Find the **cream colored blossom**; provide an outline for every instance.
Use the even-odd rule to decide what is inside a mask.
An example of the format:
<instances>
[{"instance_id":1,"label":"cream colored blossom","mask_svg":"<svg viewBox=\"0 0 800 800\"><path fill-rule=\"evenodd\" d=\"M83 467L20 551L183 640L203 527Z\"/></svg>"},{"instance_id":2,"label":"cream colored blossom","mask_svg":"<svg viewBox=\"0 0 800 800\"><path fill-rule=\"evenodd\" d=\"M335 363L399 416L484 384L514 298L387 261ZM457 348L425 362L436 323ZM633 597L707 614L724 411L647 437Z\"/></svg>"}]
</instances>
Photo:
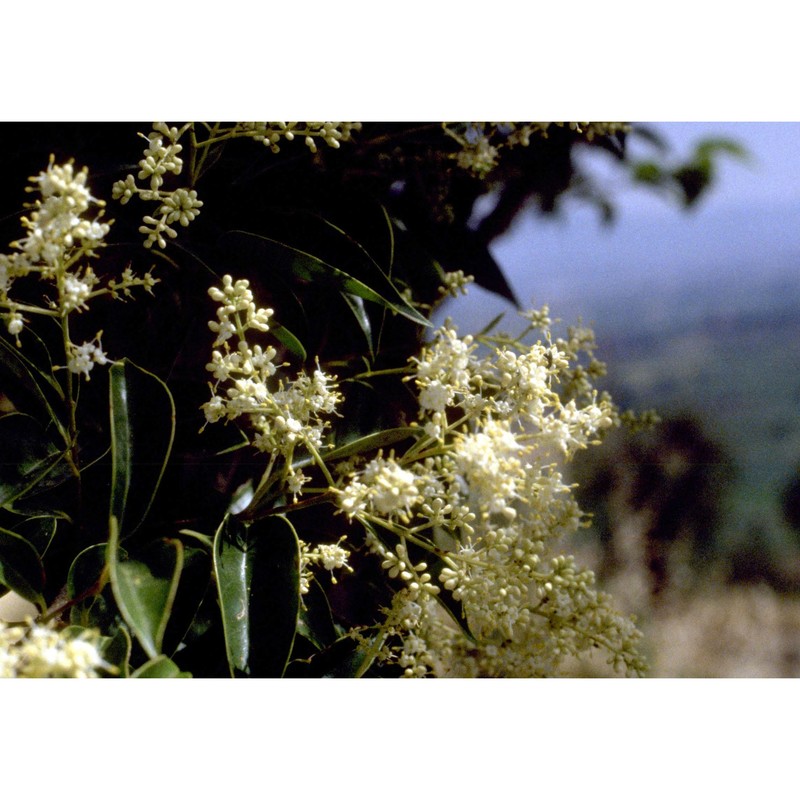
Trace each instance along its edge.
<instances>
[{"instance_id":1,"label":"cream colored blossom","mask_svg":"<svg viewBox=\"0 0 800 800\"><path fill-rule=\"evenodd\" d=\"M635 647L639 634L630 620L615 612L608 597L595 589L594 575L561 551L564 541L584 524L584 517L558 467L580 449L598 442L603 430L616 422L612 405L575 380L582 355L592 359L593 340L584 329L573 328L567 340L551 342L547 310L527 315L529 328L542 327L543 339L528 345L504 335L484 339L487 354L479 354L477 340L459 336L449 323L435 332L433 340L411 363L419 400L419 421L426 435L404 454L377 455L352 474L341 477L336 500L343 513L400 540L393 548L368 528L367 541L391 581L398 582L411 601L447 593L461 609L462 623L475 639L470 641L436 604L421 605L411 628L398 623L395 606L388 612L383 658L406 668L409 676L433 673L444 675L555 675L564 660L596 648L603 649L616 669L639 675L645 666ZM436 572L410 558L408 544L435 554L439 564Z\"/></svg>"},{"instance_id":2,"label":"cream colored blossom","mask_svg":"<svg viewBox=\"0 0 800 800\"><path fill-rule=\"evenodd\" d=\"M104 295L117 299L130 295L132 288L140 286L150 292L157 281L150 273L138 278L128 266L121 275L101 279L88 263L102 246L111 224L102 221L103 203L92 196L88 186L87 169L76 170L72 162L57 165L52 157L47 168L32 178L30 190L40 195L29 207L29 214L21 219L25 235L11 245L15 252L0 255L0 316L12 336L19 338L29 315L39 314L66 318L72 313L86 311L94 298ZM77 346L67 341L67 354L69 371L87 376L93 364L106 363L100 350L89 344ZM22 305L15 300L17 281L28 282L38 280L44 298L38 306L29 301Z\"/></svg>"},{"instance_id":3,"label":"cream colored blossom","mask_svg":"<svg viewBox=\"0 0 800 800\"><path fill-rule=\"evenodd\" d=\"M33 623L10 625L0 621L0 678L98 678L111 669L102 657L99 646L100 638L98 631L84 630L76 635L66 631L60 631L51 626L44 626Z\"/></svg>"},{"instance_id":4,"label":"cream colored blossom","mask_svg":"<svg viewBox=\"0 0 800 800\"><path fill-rule=\"evenodd\" d=\"M87 381L90 380L89 374L95 364L106 365L109 361L107 355L100 346L100 341L101 333L98 333L94 340L78 345L70 344L70 349L68 361L66 365L70 372L78 374L83 374Z\"/></svg>"},{"instance_id":5,"label":"cream colored blossom","mask_svg":"<svg viewBox=\"0 0 800 800\"><path fill-rule=\"evenodd\" d=\"M224 275L221 286L209 288L209 296L219 304L215 320L209 321L209 328L216 336L210 361L206 367L216 381L211 387L212 397L202 407L208 423L244 418L253 432L252 444L261 451L287 460L287 477L292 495L301 494L305 480L296 475L290 459L296 448L301 446L314 453L324 446L324 435L330 423L327 418L335 413L341 397L336 387L335 378L318 368L309 374L301 370L293 380L278 375L277 350L271 345L251 344L252 332L262 334L269 331L273 309L257 307L248 281Z\"/></svg>"}]
</instances>

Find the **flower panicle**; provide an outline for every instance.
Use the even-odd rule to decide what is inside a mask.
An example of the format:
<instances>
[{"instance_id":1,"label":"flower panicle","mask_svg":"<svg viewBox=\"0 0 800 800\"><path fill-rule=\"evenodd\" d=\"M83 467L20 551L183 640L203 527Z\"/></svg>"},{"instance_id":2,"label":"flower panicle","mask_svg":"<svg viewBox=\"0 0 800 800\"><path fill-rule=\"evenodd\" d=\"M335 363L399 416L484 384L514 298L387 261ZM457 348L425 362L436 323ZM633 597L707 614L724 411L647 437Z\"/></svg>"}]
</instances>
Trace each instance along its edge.
<instances>
[{"instance_id":1,"label":"flower panicle","mask_svg":"<svg viewBox=\"0 0 800 800\"><path fill-rule=\"evenodd\" d=\"M571 378L581 354L592 351L593 339L585 329L572 329L567 339L552 341L547 308L525 317L542 330L542 338L530 346L504 338L483 355L475 338L462 335L447 321L411 363L424 436L404 453L379 454L341 476L335 490L339 510L348 518L363 521L370 531L380 529L397 540L393 548L373 532L366 539L388 576L420 611L398 627L390 609L386 623L391 632L381 657L408 666L408 677L430 673L511 675L555 674L563 660L602 647L619 670L639 675L645 667L635 647L640 634L632 623L613 609L608 598L594 588L594 576L560 551L563 541L584 525L585 518L558 466L580 450L599 442L604 431L618 422L612 404L588 384L575 392ZM475 642L470 642L442 614L442 593L456 603ZM431 554L436 570L410 556L409 545Z\"/></svg>"},{"instance_id":2,"label":"flower panicle","mask_svg":"<svg viewBox=\"0 0 800 800\"><path fill-rule=\"evenodd\" d=\"M102 653L102 637L98 630L84 629L77 632L70 629L58 629L52 624L42 625L29 620L24 623L10 624L0 621L0 678L98 678L115 673L115 668L104 660Z\"/></svg>"},{"instance_id":3,"label":"flower panicle","mask_svg":"<svg viewBox=\"0 0 800 800\"><path fill-rule=\"evenodd\" d=\"M21 347L20 336L33 314L58 318L65 322L70 315L87 311L95 298L108 294L113 299L130 298L132 289L139 287L151 293L158 280L150 272L138 277L129 266L118 276L100 278L89 262L105 244L112 221L103 221L104 203L90 194L87 167L77 170L72 160L59 165L52 155L47 168L32 178L28 191L38 193L39 197L28 205L29 214L21 219L26 235L11 244L12 254L0 254L0 319ZM89 371L96 364L109 363L99 346L99 333L95 341L77 345L72 342L65 323L65 350L69 372L89 377ZM18 295L14 288L17 281L37 279L45 287L44 300L40 305L16 299Z\"/></svg>"},{"instance_id":4,"label":"flower panicle","mask_svg":"<svg viewBox=\"0 0 800 800\"><path fill-rule=\"evenodd\" d=\"M144 215L138 230L144 237L144 248L156 247L162 250L179 235L176 225L186 228L198 217L204 204L194 187L210 150L232 139L247 138L262 143L278 154L282 143L301 139L312 154L318 153L318 142L337 150L343 142L348 142L361 127L359 122L242 122L229 124L199 125L189 122L179 128L157 121L148 134L138 133L147 143L136 174L129 174L112 186L112 198L124 205L136 197L152 206L152 212ZM167 182L180 180L183 184L170 189ZM203 127L208 131L208 138L197 137ZM187 170L186 151L188 151L189 164Z\"/></svg>"}]
</instances>

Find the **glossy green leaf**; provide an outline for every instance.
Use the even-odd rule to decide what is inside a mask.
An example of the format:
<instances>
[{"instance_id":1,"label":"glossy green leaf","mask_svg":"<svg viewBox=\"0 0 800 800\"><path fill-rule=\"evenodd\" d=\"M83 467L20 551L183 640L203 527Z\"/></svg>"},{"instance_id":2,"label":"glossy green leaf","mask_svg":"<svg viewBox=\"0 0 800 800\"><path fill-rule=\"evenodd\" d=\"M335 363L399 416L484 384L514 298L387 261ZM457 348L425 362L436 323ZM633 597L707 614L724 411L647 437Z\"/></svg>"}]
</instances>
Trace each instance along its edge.
<instances>
[{"instance_id":1,"label":"glossy green leaf","mask_svg":"<svg viewBox=\"0 0 800 800\"><path fill-rule=\"evenodd\" d=\"M162 643L173 605L183 564L183 544L177 540L159 540L148 545L136 558L121 559L116 521L112 516L107 553L107 558L113 595L122 616L137 638L148 656L154 658L161 653Z\"/></svg>"},{"instance_id":2,"label":"glossy green leaf","mask_svg":"<svg viewBox=\"0 0 800 800\"><path fill-rule=\"evenodd\" d=\"M46 489L64 480L66 476L58 472L48 480L48 476L64 457L64 453L55 446L43 428L34 418L22 413L10 413L0 417L0 442L2 442L2 454L0 458L0 506L4 506L29 493Z\"/></svg>"},{"instance_id":3,"label":"glossy green leaf","mask_svg":"<svg viewBox=\"0 0 800 800\"><path fill-rule=\"evenodd\" d=\"M67 576L67 594L72 604L70 608L70 619L71 623L89 627L100 622L111 622L113 617L106 601L101 595L108 579L107 575L106 556L107 545L102 543L83 549L73 560Z\"/></svg>"},{"instance_id":4,"label":"glossy green leaf","mask_svg":"<svg viewBox=\"0 0 800 800\"><path fill-rule=\"evenodd\" d=\"M329 678L352 678L364 676L372 665L385 640L385 634L380 633L366 644L347 636L341 637L326 649L308 659L307 667L304 673L304 677Z\"/></svg>"},{"instance_id":5,"label":"glossy green leaf","mask_svg":"<svg viewBox=\"0 0 800 800\"><path fill-rule=\"evenodd\" d=\"M106 554L107 544L95 544L84 549L74 558L67 574L67 593L71 600L76 600L96 594L102 591L107 572L106 565Z\"/></svg>"},{"instance_id":6,"label":"glossy green leaf","mask_svg":"<svg viewBox=\"0 0 800 800\"><path fill-rule=\"evenodd\" d=\"M430 326L430 322L403 297L391 281L378 269L373 270L374 281L380 286L378 290L316 256L272 238L245 231L233 231L236 235L253 238L259 242L266 251L272 266L287 269L298 279L312 281L362 298L381 305L401 315L422 326Z\"/></svg>"},{"instance_id":7,"label":"glossy green leaf","mask_svg":"<svg viewBox=\"0 0 800 800\"><path fill-rule=\"evenodd\" d=\"M228 515L216 533L214 545L214 569L220 601L229 668L233 677L279 677L283 674L291 652L296 631L300 604L299 579L299 544L294 528L285 517L276 515L246 524Z\"/></svg>"},{"instance_id":8,"label":"glossy green leaf","mask_svg":"<svg viewBox=\"0 0 800 800\"><path fill-rule=\"evenodd\" d=\"M116 631L113 636L104 638L101 649L101 654L106 663L117 670L117 676L124 678L129 677L129 662L132 650L132 642L128 631L123 627L119 627Z\"/></svg>"},{"instance_id":9,"label":"glossy green leaf","mask_svg":"<svg viewBox=\"0 0 800 800\"><path fill-rule=\"evenodd\" d=\"M37 515L24 518L21 522L13 527L12 531L28 541L36 550L40 557L44 557L56 533L58 521L55 517L47 515Z\"/></svg>"},{"instance_id":10,"label":"glossy green leaf","mask_svg":"<svg viewBox=\"0 0 800 800\"><path fill-rule=\"evenodd\" d=\"M211 554L208 550L186 545L184 549L183 565L179 583L163 642L164 653L174 654L182 643L184 637L192 624L211 583Z\"/></svg>"},{"instance_id":11,"label":"glossy green leaf","mask_svg":"<svg viewBox=\"0 0 800 800\"><path fill-rule=\"evenodd\" d=\"M396 427L363 436L346 443L323 455L324 461L332 461L375 450L393 445L399 442L412 437L418 437L424 434L424 430L419 427Z\"/></svg>"},{"instance_id":12,"label":"glossy green leaf","mask_svg":"<svg viewBox=\"0 0 800 800\"><path fill-rule=\"evenodd\" d=\"M301 341L285 326L278 324L270 324L270 331L275 337L279 341L293 354L302 361L307 360L307 352Z\"/></svg>"},{"instance_id":13,"label":"glossy green leaf","mask_svg":"<svg viewBox=\"0 0 800 800\"><path fill-rule=\"evenodd\" d=\"M163 381L125 359L112 365L110 372L111 451L112 457L111 515L118 520L122 537L132 534L142 523L153 501L170 454L175 430L175 408L171 394Z\"/></svg>"},{"instance_id":14,"label":"glossy green leaf","mask_svg":"<svg viewBox=\"0 0 800 800\"><path fill-rule=\"evenodd\" d=\"M172 660L162 654L153 658L140 667L131 674L130 678L154 678L158 679L169 678L192 678L191 673L182 671Z\"/></svg>"},{"instance_id":15,"label":"glossy green leaf","mask_svg":"<svg viewBox=\"0 0 800 800\"><path fill-rule=\"evenodd\" d=\"M0 528L0 584L15 592L26 600L37 605L43 613L46 609L46 603L43 596L45 577L43 565L35 548L19 535L7 530Z\"/></svg>"},{"instance_id":16,"label":"glossy green leaf","mask_svg":"<svg viewBox=\"0 0 800 800\"><path fill-rule=\"evenodd\" d=\"M364 335L370 357L374 359L375 357L372 334L372 327L368 312L361 297L342 291L341 295L350 309L357 322L358 325Z\"/></svg>"}]
</instances>

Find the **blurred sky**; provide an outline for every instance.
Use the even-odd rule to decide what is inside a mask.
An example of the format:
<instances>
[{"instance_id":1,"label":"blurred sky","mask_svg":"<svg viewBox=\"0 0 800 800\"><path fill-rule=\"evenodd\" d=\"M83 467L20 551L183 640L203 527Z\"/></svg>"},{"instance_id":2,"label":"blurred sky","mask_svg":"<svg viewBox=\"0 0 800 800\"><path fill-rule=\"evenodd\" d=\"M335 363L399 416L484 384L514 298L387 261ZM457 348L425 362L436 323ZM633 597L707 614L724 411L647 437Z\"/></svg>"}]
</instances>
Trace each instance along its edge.
<instances>
[{"instance_id":1,"label":"blurred sky","mask_svg":"<svg viewBox=\"0 0 800 800\"><path fill-rule=\"evenodd\" d=\"M603 225L596 210L575 199L566 203L562 215L551 219L532 212L522 214L512 231L492 246L495 254L522 303L549 304L557 316L591 318L599 300L653 293L683 284L716 282L746 292L751 283L779 275L800 277L800 123L737 122L647 122L669 145L668 159L688 159L697 143L707 137L725 137L740 143L749 153L745 161L721 152L716 159L718 170L714 186L692 210L683 210L672 198L627 184L607 154L586 149L583 155L599 186L608 188L619 213L611 225ZM454 302L446 310L458 320L473 324L487 321L508 305L495 297L476 290L462 309ZM644 159L654 153L653 147L631 136L631 151Z\"/></svg>"}]
</instances>

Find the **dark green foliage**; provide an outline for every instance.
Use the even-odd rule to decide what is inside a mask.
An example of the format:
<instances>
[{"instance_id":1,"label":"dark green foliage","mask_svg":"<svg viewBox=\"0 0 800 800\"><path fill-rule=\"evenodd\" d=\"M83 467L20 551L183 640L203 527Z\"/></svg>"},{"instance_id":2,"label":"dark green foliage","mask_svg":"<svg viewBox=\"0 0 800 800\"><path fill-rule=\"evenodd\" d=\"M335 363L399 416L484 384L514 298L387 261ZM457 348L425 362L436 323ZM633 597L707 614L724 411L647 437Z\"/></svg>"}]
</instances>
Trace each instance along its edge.
<instances>
[{"instance_id":1,"label":"dark green foliage","mask_svg":"<svg viewBox=\"0 0 800 800\"><path fill-rule=\"evenodd\" d=\"M3 124L0 128L0 160L6 189L0 197L0 238L17 240L28 178L46 167L49 157L87 167L93 196L106 199L113 227L95 270L118 275L129 265L140 275L155 265L155 294L122 304L101 297L75 319L75 342L103 331L103 344L115 364L75 392L77 438L72 437L58 326L53 320L25 332L22 348L3 330L0 334L0 390L11 411L0 416L0 589L11 589L36 604L47 619L103 630L105 658L122 677L324 677L394 674L375 660L383 635L376 624L391 594L365 548L356 554L354 578L312 580L301 597L301 540L311 545L336 541L345 524L321 495L295 508L269 483L253 486L267 459L247 446L233 425L205 426L201 406L208 398L211 304L206 291L226 274L249 280L260 305L278 310L269 335L291 370L313 369L317 360L338 377L345 397L327 460L339 460L410 444L419 433L410 394L400 372L419 347L445 271L463 270L485 288L515 302L517 298L488 248L529 205L549 214L573 191L611 214L611 202L578 172L572 154L577 146L601 147L628 169L624 133L587 139L568 126L554 128L525 147L508 147L495 169L482 176L457 166L458 144L436 123L366 123L351 142L310 154L299 141L275 153L253 141L231 141L209 158L195 187L204 203L201 215L163 252L144 250L138 228L145 209L137 199L124 206L110 201L112 184L136 169L147 124ZM655 163L634 166L634 178L655 186L678 185L690 205L713 179L713 156L735 151L728 142L702 144L691 164L671 170ZM498 202L482 219L472 220L475 201L492 192ZM447 610L469 636L458 602L447 600ZM434 574L442 567L434 554L424 554ZM344 633L357 625L362 639ZM302 468L321 471L309 458ZM470 136L467 124L453 129Z\"/></svg>"}]
</instances>

